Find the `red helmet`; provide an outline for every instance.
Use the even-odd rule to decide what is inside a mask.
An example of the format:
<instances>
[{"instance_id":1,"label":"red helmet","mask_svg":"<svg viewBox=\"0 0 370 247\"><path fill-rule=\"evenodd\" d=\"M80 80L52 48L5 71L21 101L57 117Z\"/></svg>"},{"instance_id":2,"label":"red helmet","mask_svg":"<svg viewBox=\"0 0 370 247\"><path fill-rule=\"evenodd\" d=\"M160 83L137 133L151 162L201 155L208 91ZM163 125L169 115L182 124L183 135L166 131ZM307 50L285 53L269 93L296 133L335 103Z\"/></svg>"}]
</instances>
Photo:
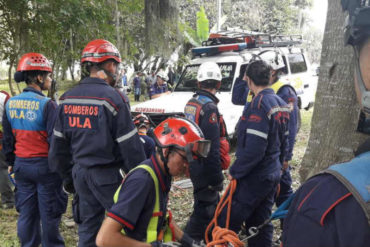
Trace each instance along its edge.
<instances>
[{"instance_id":1,"label":"red helmet","mask_svg":"<svg viewBox=\"0 0 370 247\"><path fill-rule=\"evenodd\" d=\"M191 153L200 157L207 157L210 149L210 141L204 139L203 133L197 125L193 122L184 118L177 117L173 118L169 118L160 123L154 130L154 138L158 146L163 148L168 147L174 147L178 149L183 150L187 153L187 157L192 157Z\"/></svg>"},{"instance_id":2,"label":"red helmet","mask_svg":"<svg viewBox=\"0 0 370 247\"><path fill-rule=\"evenodd\" d=\"M18 64L17 70L18 72L29 71L43 71L52 72L52 68L49 61L48 60L45 56L39 53L27 53L22 56Z\"/></svg>"},{"instance_id":3,"label":"red helmet","mask_svg":"<svg viewBox=\"0 0 370 247\"><path fill-rule=\"evenodd\" d=\"M150 122L147 116L143 114L140 114L136 115L133 119L133 121L136 127L140 128L143 127L148 127L146 126L150 124Z\"/></svg>"},{"instance_id":4,"label":"red helmet","mask_svg":"<svg viewBox=\"0 0 370 247\"><path fill-rule=\"evenodd\" d=\"M100 63L105 61L109 59L113 59L120 64L121 60L120 54L118 50L113 44L108 41L100 39L99 39L91 41L87 44L82 53L81 63L88 62L96 63Z\"/></svg>"}]
</instances>

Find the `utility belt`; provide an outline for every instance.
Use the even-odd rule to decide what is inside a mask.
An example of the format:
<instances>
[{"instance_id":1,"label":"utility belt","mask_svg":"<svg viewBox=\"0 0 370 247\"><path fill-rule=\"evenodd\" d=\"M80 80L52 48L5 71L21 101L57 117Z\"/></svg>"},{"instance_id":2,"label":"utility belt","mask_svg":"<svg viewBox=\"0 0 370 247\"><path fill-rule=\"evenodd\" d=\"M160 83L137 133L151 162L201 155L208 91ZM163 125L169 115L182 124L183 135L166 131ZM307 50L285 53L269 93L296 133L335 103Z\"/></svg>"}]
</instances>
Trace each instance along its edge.
<instances>
[{"instance_id":1,"label":"utility belt","mask_svg":"<svg viewBox=\"0 0 370 247\"><path fill-rule=\"evenodd\" d=\"M221 192L223 188L223 183L221 183L215 186L208 185L210 186L205 187L194 192L194 199L199 201L208 202L213 202L218 200L219 198L219 192Z\"/></svg>"},{"instance_id":2,"label":"utility belt","mask_svg":"<svg viewBox=\"0 0 370 247\"><path fill-rule=\"evenodd\" d=\"M228 134L225 121L222 115L218 113L217 115L220 131L220 152L221 166L223 170L227 170L231 162L231 158L229 154L230 146L228 138ZM185 116L199 125L200 119L204 114L204 112L202 109L205 105L213 102L209 97L200 95L202 96L193 97L188 103L185 108Z\"/></svg>"}]
</instances>

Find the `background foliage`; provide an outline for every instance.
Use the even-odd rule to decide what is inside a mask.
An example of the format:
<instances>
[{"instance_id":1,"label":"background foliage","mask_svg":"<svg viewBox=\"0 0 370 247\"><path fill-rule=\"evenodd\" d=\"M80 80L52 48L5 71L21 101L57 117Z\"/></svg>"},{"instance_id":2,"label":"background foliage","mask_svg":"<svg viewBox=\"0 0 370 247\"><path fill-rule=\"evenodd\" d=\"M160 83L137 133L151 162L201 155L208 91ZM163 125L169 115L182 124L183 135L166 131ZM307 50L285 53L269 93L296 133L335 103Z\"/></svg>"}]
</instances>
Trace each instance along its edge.
<instances>
[{"instance_id":1,"label":"background foliage","mask_svg":"<svg viewBox=\"0 0 370 247\"><path fill-rule=\"evenodd\" d=\"M208 30L212 30L216 23L217 6L216 1L193 0L97 0L0 0L0 60L6 61L8 65L7 77L11 93L16 93L17 86L13 85L11 79L18 60L22 54L33 51L41 52L53 61L54 75L58 80L65 80L67 73L72 80L78 80L74 77L79 74L76 70L82 49L90 40L98 38L106 39L117 45L123 58L124 65L133 67L135 71L142 70L157 69L166 65L170 59L170 55L177 51L179 58L177 68L179 72L190 58L189 51L192 46L197 45L207 38ZM306 22L305 11L310 5L312 0L222 0L223 9L222 28L232 27L274 33L303 33Z\"/></svg>"}]
</instances>

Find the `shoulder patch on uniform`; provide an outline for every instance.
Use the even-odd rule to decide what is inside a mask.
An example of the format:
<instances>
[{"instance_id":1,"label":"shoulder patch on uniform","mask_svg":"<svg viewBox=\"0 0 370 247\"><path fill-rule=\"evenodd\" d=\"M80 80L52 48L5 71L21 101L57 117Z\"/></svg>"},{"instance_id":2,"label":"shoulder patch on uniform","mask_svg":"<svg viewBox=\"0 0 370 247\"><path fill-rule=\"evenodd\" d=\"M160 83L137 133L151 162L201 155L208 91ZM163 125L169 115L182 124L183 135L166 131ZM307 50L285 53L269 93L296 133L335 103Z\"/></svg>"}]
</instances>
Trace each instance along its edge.
<instances>
[{"instance_id":1,"label":"shoulder patch on uniform","mask_svg":"<svg viewBox=\"0 0 370 247\"><path fill-rule=\"evenodd\" d=\"M212 113L209 119L209 122L212 123L216 123L217 121L217 114L216 113Z\"/></svg>"},{"instance_id":2,"label":"shoulder patch on uniform","mask_svg":"<svg viewBox=\"0 0 370 247\"><path fill-rule=\"evenodd\" d=\"M191 114L194 115L196 114L196 107L191 105L186 105L185 108L185 113Z\"/></svg>"},{"instance_id":3,"label":"shoulder patch on uniform","mask_svg":"<svg viewBox=\"0 0 370 247\"><path fill-rule=\"evenodd\" d=\"M261 122L262 118L260 116L253 114L249 116L251 117L248 118L248 122L254 122L258 123Z\"/></svg>"},{"instance_id":4,"label":"shoulder patch on uniform","mask_svg":"<svg viewBox=\"0 0 370 247\"><path fill-rule=\"evenodd\" d=\"M186 118L192 121L195 121L196 113L197 109L196 106L190 105L186 105L184 111Z\"/></svg>"}]
</instances>

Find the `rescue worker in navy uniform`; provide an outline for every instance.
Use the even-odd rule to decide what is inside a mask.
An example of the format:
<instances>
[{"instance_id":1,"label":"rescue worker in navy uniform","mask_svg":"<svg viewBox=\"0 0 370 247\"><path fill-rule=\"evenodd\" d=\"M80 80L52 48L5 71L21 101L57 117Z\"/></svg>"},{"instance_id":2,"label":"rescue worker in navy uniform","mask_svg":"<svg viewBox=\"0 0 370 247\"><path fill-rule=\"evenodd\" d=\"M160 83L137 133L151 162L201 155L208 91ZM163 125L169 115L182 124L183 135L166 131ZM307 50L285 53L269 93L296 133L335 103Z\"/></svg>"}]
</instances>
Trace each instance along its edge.
<instances>
[{"instance_id":1,"label":"rescue worker in navy uniform","mask_svg":"<svg viewBox=\"0 0 370 247\"><path fill-rule=\"evenodd\" d=\"M232 206L230 218L230 229L237 233L241 230L241 226L244 222L247 230L253 226L257 226L261 224L270 217L275 195L280 178L282 164L286 155L288 146L288 128L290 107L279 97L274 93L273 89L269 88L270 74L270 67L262 60L251 62L246 71L248 87L256 95L244 111L239 124L237 132L237 141L236 160L228 171L230 172L229 179L236 179L237 183L237 187L232 199ZM258 235L248 240L248 246L270 247L272 243L272 236L273 228L271 223L260 229L260 231ZM227 211L225 207L220 216L219 221L220 228L225 226Z\"/></svg>"},{"instance_id":2,"label":"rescue worker in navy uniform","mask_svg":"<svg viewBox=\"0 0 370 247\"><path fill-rule=\"evenodd\" d=\"M9 178L8 177L8 165L5 160L7 159L3 153L4 152L0 152L0 185L1 203L1 207L4 209L10 209L14 207L14 192L13 194L11 183ZM5 106L7 101L10 97L8 93L4 91L0 91L0 118L1 120L5 111ZM2 129L2 128L1 127L0 133L0 137L2 143L3 134ZM1 148L0 149L2 149L2 145L0 146Z\"/></svg>"},{"instance_id":3,"label":"rescue worker in navy uniform","mask_svg":"<svg viewBox=\"0 0 370 247\"><path fill-rule=\"evenodd\" d=\"M144 114L139 114L133 118L133 121L137 129L138 129L138 133L140 137L140 139L143 144L146 157L146 158L150 158L151 157L155 150L155 143L153 139L147 135L147 133L150 127L150 123L148 117Z\"/></svg>"},{"instance_id":4,"label":"rescue worker in navy uniform","mask_svg":"<svg viewBox=\"0 0 370 247\"><path fill-rule=\"evenodd\" d=\"M272 72L270 86L278 96L284 100L291 108L289 126L289 136L288 140L289 146L288 152L283 163L281 179L280 180L280 189L276 199L276 205L279 206L293 194L292 183L292 178L291 178L289 162L291 161L293 155L293 151L298 130L298 115L299 113L298 100L295 89L291 86L283 79L280 78L286 68L282 56L277 51L267 50L258 54L257 58L261 59L271 66ZM244 105L246 101L250 102L252 98L252 95L246 84L245 80L239 80L235 84L233 89L232 98L233 103L239 105Z\"/></svg>"},{"instance_id":5,"label":"rescue worker in navy uniform","mask_svg":"<svg viewBox=\"0 0 370 247\"><path fill-rule=\"evenodd\" d=\"M79 224L78 230L80 247L95 246L96 235L103 220L105 211L113 205L113 196L121 181L119 169L123 169L126 173L132 168L145 159L143 147L131 118L128 101L124 94L113 87L118 79L118 67L121 60L119 52L115 46L106 40L95 40L88 43L83 51L81 62L82 79L78 85L61 96L56 118L49 158L53 163L53 169L59 172L64 180L64 187L69 193L77 192L73 205L75 221Z\"/></svg>"},{"instance_id":6,"label":"rescue worker in navy uniform","mask_svg":"<svg viewBox=\"0 0 370 247\"><path fill-rule=\"evenodd\" d=\"M59 232L59 226L61 218L67 207L67 195L63 192L61 176L49 169L48 160L49 142L53 129L55 116L56 104L42 93L42 90L48 90L51 86L52 80L50 76L52 72L51 65L44 55L37 53L27 53L21 57L14 78L16 82L26 81L27 86L22 93L9 99L6 105L6 112L3 116L3 129L4 133L3 144L3 151L9 166L9 172L14 171L17 189L15 202L19 217L17 224L18 236L23 247L43 246L64 246L64 241Z\"/></svg>"},{"instance_id":7,"label":"rescue worker in navy uniform","mask_svg":"<svg viewBox=\"0 0 370 247\"><path fill-rule=\"evenodd\" d=\"M190 167L190 177L193 184L194 192L194 199L193 212L184 230L193 238L197 240L203 240L205 237L204 233L209 223L212 219L219 200L219 193L222 189L223 185L223 176L221 167L220 150L220 121L219 123L220 114L217 107L219 100L215 95L221 84L222 75L219 66L213 62L205 62L199 67L197 76L198 84L198 89L195 95L189 101L185 107L184 111L186 118L195 122L203 132L206 139L211 141L211 147L210 152L207 158L198 160L199 165Z\"/></svg>"},{"instance_id":8,"label":"rescue worker in navy uniform","mask_svg":"<svg viewBox=\"0 0 370 247\"><path fill-rule=\"evenodd\" d=\"M190 238L187 234L182 232L171 219L171 215L166 219L167 205L169 193L171 185L172 176L182 175L188 172L189 164L194 165L198 165L192 162L193 156L204 157L208 154L210 142L205 140L201 131L195 123L183 118L168 118L157 126L154 131L154 137L156 144L156 152L152 155L150 159L144 161L127 175L115 195L115 203L108 211L107 216L98 234L96 242L98 246L103 247L110 246L133 247L138 246L157 247L174 246L165 243L177 240L185 247L192 247L199 246L199 243Z\"/></svg>"},{"instance_id":9,"label":"rescue worker in navy uniform","mask_svg":"<svg viewBox=\"0 0 370 247\"><path fill-rule=\"evenodd\" d=\"M150 99L154 99L171 93L168 88L168 84L167 83L168 77L164 72L163 70L162 70L158 72L156 77L157 79L155 83L150 87L149 95Z\"/></svg>"},{"instance_id":10,"label":"rescue worker in navy uniform","mask_svg":"<svg viewBox=\"0 0 370 247\"><path fill-rule=\"evenodd\" d=\"M355 247L370 246L370 194L369 190L370 180L370 139L367 139L355 152L355 158L347 162L331 166L326 170L309 179L298 189L289 209L288 214L284 222L282 242L283 247L309 246L342 247L348 246ZM356 95L361 107L361 113L358 130L369 135L369 109L370 103L366 98L370 89L370 49L370 14L369 3L356 1L341 0L343 9L349 12L349 16L345 34L345 43L353 46L355 53L355 79L354 77Z\"/></svg>"}]
</instances>

